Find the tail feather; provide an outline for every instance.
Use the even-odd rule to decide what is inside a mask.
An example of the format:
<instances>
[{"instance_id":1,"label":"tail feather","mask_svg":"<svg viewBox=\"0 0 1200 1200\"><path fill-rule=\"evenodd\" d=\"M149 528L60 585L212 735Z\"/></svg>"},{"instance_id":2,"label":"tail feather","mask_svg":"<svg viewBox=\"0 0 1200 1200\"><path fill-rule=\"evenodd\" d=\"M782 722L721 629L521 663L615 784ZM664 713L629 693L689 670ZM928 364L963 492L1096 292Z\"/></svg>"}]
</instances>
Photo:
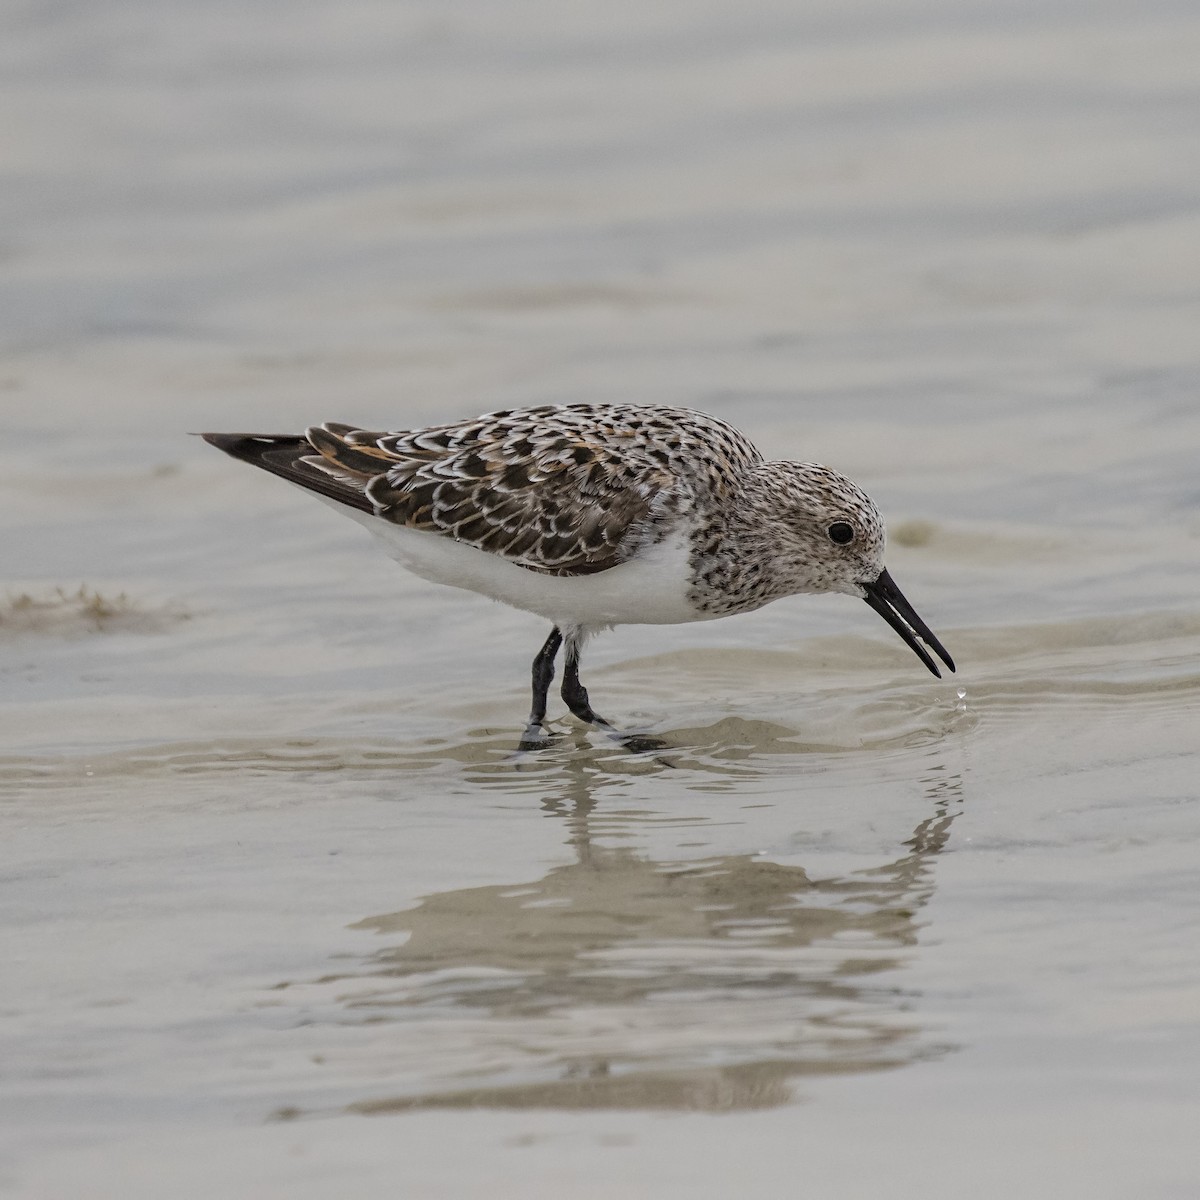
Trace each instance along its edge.
<instances>
[{"instance_id":1,"label":"tail feather","mask_svg":"<svg viewBox=\"0 0 1200 1200\"><path fill-rule=\"evenodd\" d=\"M363 490L369 479L365 476L360 479L347 472L340 472L335 476L306 460L313 455L314 446L304 437L293 435L274 435L202 433L201 438L236 459L261 468L306 489L363 512L374 513L376 509Z\"/></svg>"}]
</instances>

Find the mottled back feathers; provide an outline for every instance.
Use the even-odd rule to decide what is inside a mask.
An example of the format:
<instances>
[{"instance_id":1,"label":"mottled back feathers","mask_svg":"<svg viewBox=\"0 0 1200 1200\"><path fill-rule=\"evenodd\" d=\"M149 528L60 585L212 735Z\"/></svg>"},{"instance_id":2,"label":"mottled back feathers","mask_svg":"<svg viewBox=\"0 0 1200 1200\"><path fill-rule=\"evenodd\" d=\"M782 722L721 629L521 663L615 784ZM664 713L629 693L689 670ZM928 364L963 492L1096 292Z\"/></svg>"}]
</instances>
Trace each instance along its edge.
<instances>
[{"instance_id":1,"label":"mottled back feathers","mask_svg":"<svg viewBox=\"0 0 1200 1200\"><path fill-rule=\"evenodd\" d=\"M591 574L616 566L664 536L700 498L720 502L762 456L743 435L719 420L700 413L664 407L573 404L496 412L469 421L406 432L372 432L333 422L308 429L304 439L246 439L247 446L225 450L312 489L400 525L453 538L534 571L563 575Z\"/></svg>"}]
</instances>

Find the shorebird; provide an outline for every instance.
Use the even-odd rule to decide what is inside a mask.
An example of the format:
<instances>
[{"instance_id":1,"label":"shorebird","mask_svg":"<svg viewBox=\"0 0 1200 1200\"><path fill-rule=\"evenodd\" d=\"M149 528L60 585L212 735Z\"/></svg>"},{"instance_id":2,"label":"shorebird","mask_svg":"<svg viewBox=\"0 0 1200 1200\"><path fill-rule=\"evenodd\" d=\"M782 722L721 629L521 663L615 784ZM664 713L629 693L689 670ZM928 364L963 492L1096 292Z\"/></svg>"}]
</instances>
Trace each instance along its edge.
<instances>
[{"instance_id":1,"label":"shorebird","mask_svg":"<svg viewBox=\"0 0 1200 1200\"><path fill-rule=\"evenodd\" d=\"M621 624L669 624L707 620L754 610L787 595L836 591L862 599L888 623L935 676L941 675L926 646L953 672L952 658L900 591L884 566L885 530L878 508L858 485L824 465L768 460L735 427L701 412L675 407L577 403L498 411L465 421L408 431L379 432L331 422L311 427L302 436L206 433L203 439L231 455L299 485L368 528L403 566L425 579L481 594L549 619L553 628L532 663L532 707L520 747L527 749L547 744L544 726L557 655L565 645L562 699L580 721L614 730L593 708L578 675L581 649L589 634Z\"/></svg>"}]
</instances>

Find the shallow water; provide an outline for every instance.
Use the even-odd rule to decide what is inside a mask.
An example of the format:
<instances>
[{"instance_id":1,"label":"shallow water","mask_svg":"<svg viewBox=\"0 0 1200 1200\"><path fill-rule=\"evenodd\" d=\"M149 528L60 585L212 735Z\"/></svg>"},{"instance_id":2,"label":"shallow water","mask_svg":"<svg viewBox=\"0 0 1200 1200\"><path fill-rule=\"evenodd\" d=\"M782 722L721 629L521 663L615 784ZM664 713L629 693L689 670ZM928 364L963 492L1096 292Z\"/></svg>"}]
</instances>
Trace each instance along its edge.
<instances>
[{"instance_id":1,"label":"shallow water","mask_svg":"<svg viewBox=\"0 0 1200 1200\"><path fill-rule=\"evenodd\" d=\"M14 1196L727 1196L733 1194L1187 1197L1200 1192L1200 912L1196 904L1200 817L1200 490L1197 486L1200 20L1188 5L788 4L612 6L589 13L541 3L283 5L19 5L6 17L0 321L0 824L0 1184ZM863 483L889 516L891 572L961 664L958 676L936 682L866 608L838 597L794 599L746 617L678 629L622 629L590 645L584 676L600 711L665 743L637 756L553 710L554 745L516 755L538 621L403 575L349 521L183 436L192 428L288 430L325 418L401 427L515 404L586 399L685 402L736 422L773 455L826 461Z\"/></svg>"}]
</instances>

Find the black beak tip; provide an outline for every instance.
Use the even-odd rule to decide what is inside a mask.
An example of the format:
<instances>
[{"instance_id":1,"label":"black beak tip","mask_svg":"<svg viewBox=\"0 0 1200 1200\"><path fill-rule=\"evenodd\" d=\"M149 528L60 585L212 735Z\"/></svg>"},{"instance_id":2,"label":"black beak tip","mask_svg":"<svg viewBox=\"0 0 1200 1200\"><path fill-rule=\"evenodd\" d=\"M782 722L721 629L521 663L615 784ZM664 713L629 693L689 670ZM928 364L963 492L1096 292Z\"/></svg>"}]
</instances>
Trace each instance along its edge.
<instances>
[{"instance_id":1,"label":"black beak tip","mask_svg":"<svg viewBox=\"0 0 1200 1200\"><path fill-rule=\"evenodd\" d=\"M920 618L885 569L876 580L864 585L864 598L870 607L880 615L913 651L934 676L940 679L942 675L926 646L940 658L950 672L954 673L956 668L952 658L929 628Z\"/></svg>"},{"instance_id":2,"label":"black beak tip","mask_svg":"<svg viewBox=\"0 0 1200 1200\"><path fill-rule=\"evenodd\" d=\"M955 673L956 669L954 662L949 655L942 650L935 648L935 651L942 660L945 666L950 673ZM929 669L936 678L942 678L942 672L936 663L931 660L928 664Z\"/></svg>"}]
</instances>

